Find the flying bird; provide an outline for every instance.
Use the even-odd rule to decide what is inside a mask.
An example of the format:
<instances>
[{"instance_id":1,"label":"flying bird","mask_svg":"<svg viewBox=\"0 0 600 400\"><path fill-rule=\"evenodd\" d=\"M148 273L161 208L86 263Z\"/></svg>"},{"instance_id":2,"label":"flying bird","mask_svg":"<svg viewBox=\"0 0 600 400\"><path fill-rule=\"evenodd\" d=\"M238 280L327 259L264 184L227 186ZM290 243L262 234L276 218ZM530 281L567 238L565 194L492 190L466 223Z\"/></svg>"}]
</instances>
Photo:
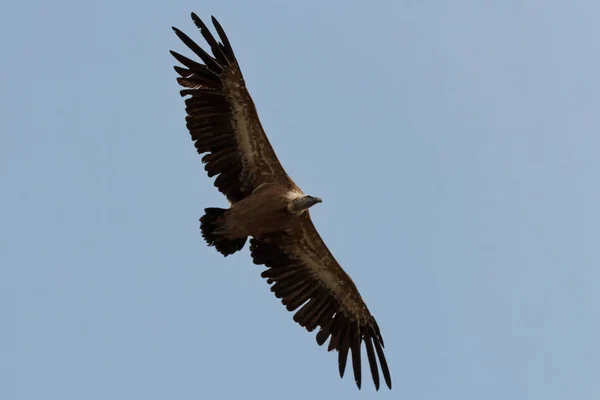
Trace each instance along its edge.
<instances>
[{"instance_id":1,"label":"flying bird","mask_svg":"<svg viewBox=\"0 0 600 400\"><path fill-rule=\"evenodd\" d=\"M205 24L196 14L192 13L191 18L210 48L211 55L180 30L172 27L177 36L202 62L195 61L171 50L171 53L182 66L174 66L178 76L177 81L183 88L179 93L185 98L187 127L199 154L205 154L202 159L209 177L217 176L213 185L229 199L230 208L207 208L200 220L201 233L207 243L223 255L228 256L242 249L249 237L251 256L255 264L267 266L260 276L266 279L272 291L290 311L296 311L292 319L311 332L319 328L315 340L322 346L329 338L328 351L337 350L339 373L343 377L350 353L356 385L361 388L361 348L364 343L372 377L376 390L380 385L380 369L386 384L391 389L391 377L384 353L384 343L378 324L368 309L353 281L333 257L313 224L308 209L321 202L320 198L305 194L287 174L277 157L262 127L253 101L248 91L232 46L219 22L212 16L212 21L220 42L215 38Z\"/></svg>"}]
</instances>

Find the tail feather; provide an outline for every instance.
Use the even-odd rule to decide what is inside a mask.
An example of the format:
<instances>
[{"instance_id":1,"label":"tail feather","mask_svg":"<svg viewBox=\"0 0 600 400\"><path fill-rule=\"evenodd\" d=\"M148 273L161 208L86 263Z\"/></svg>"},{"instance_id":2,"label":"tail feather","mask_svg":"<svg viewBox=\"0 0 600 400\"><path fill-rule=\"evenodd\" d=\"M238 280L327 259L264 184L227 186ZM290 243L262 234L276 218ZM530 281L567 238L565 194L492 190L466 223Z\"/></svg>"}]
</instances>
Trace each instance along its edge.
<instances>
[{"instance_id":1,"label":"tail feather","mask_svg":"<svg viewBox=\"0 0 600 400\"><path fill-rule=\"evenodd\" d=\"M222 222L221 216L228 210L220 208L205 208L205 215L200 218L201 225L200 227L202 235L209 246L214 246L217 250L219 252L225 256L230 255L242 249L247 239L246 237L231 240L223 237L215 232L220 226Z\"/></svg>"}]
</instances>

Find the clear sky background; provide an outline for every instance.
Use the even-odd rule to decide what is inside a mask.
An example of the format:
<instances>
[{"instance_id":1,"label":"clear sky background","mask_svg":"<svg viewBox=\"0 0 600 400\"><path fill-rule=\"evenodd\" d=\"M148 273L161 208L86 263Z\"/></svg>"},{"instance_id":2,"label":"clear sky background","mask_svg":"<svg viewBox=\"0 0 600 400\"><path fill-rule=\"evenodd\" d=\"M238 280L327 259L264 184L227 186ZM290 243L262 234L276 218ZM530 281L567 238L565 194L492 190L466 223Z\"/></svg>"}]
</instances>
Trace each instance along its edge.
<instances>
[{"instance_id":1,"label":"clear sky background","mask_svg":"<svg viewBox=\"0 0 600 400\"><path fill-rule=\"evenodd\" d=\"M366 367L362 392L357 390L351 376L339 380L336 355L319 346L272 295L246 250L226 259L204 244L197 225L204 207L227 205L205 174L185 127L183 100L179 97L170 49L188 53L170 29L172 24L200 40L188 15L193 10L205 19L216 14L228 32L265 128L284 166L304 191L324 198L311 215L332 252L353 278L382 329L395 388L378 392L380 399L561 399L596 400L600 398L600 160L600 3L596 1L474 1L249 1L87 2L59 0L7 3L0 17L0 170L1 174L0 281L1 330L0 398L23 400L376 398Z\"/></svg>"}]
</instances>

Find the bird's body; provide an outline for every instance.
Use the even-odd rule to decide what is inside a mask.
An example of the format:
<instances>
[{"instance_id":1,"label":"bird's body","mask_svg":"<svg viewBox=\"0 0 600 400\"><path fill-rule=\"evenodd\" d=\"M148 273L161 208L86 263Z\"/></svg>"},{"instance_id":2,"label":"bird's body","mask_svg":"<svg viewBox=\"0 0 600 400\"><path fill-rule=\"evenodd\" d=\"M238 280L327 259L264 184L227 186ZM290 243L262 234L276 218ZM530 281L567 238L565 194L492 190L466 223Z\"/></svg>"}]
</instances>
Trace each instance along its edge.
<instances>
[{"instance_id":1,"label":"bird's body","mask_svg":"<svg viewBox=\"0 0 600 400\"><path fill-rule=\"evenodd\" d=\"M288 175L279 161L264 132L232 48L223 29L216 19L212 19L221 42L217 41L206 26L194 13L191 17L211 49L211 56L180 30L173 28L178 37L205 63L201 64L175 52L170 52L184 67L174 67L179 76L178 83L184 88L180 94L186 97L186 124L199 154L207 153L202 159L209 177L217 176L213 184L229 199L230 208L206 208L204 216L200 219L202 234L207 243L225 256L239 252L250 238L250 250L253 262L268 267L260 274L271 285L271 291L279 298L289 311L296 311L293 319L310 332L319 327L316 339L320 346L329 339L328 351L338 351L339 372L342 377L350 354L356 383L361 387L361 348L364 343L373 380L378 390L380 381L379 367L387 385L391 389L391 378L383 350L383 341L379 327L364 302L352 280L335 259L321 238L312 222L308 209L322 200L318 198L304 194Z\"/></svg>"},{"instance_id":2,"label":"bird's body","mask_svg":"<svg viewBox=\"0 0 600 400\"><path fill-rule=\"evenodd\" d=\"M291 190L288 186L275 183L270 184L266 183L259 187L247 197L233 204L224 214L224 219L218 233L229 239L236 239L248 237L258 237L269 234L280 233L290 233L297 224L298 215L290 211L290 206L296 198L304 195L301 191Z\"/></svg>"}]
</instances>

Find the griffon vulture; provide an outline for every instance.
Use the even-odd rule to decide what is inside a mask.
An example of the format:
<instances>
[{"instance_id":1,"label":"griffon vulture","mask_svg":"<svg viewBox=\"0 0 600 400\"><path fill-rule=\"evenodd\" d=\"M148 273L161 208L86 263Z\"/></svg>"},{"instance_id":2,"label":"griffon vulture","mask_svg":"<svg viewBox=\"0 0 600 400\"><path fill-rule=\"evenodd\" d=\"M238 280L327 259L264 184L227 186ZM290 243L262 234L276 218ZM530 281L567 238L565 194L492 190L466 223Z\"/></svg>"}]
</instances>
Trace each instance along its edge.
<instances>
[{"instance_id":1,"label":"griffon vulture","mask_svg":"<svg viewBox=\"0 0 600 400\"><path fill-rule=\"evenodd\" d=\"M191 17L210 48L212 56L179 29L172 27L176 34L200 59L203 64L171 51L172 56L183 65L174 67L179 76L176 81L184 88L180 93L186 100L186 124L199 154L206 153L202 159L209 177L217 176L214 185L230 202L230 209L208 208L200 220L202 234L207 243L226 257L240 250L250 236L250 253L255 264L264 264L267 268L261 275L271 286L271 291L279 298L289 311L296 311L292 319L311 332L319 327L316 337L317 344L322 345L329 339L328 350L338 351L339 373L342 378L350 351L356 385L361 386L361 348L364 341L372 378L378 390L380 382L379 368L388 387L392 386L390 374L383 350L384 345L378 324L372 316L353 282L333 257L312 223L308 209L322 200L318 198L304 194L288 175L280 163L265 134L230 43L222 27L213 16L212 20L220 41L216 40L207 27L195 13Z\"/></svg>"}]
</instances>

